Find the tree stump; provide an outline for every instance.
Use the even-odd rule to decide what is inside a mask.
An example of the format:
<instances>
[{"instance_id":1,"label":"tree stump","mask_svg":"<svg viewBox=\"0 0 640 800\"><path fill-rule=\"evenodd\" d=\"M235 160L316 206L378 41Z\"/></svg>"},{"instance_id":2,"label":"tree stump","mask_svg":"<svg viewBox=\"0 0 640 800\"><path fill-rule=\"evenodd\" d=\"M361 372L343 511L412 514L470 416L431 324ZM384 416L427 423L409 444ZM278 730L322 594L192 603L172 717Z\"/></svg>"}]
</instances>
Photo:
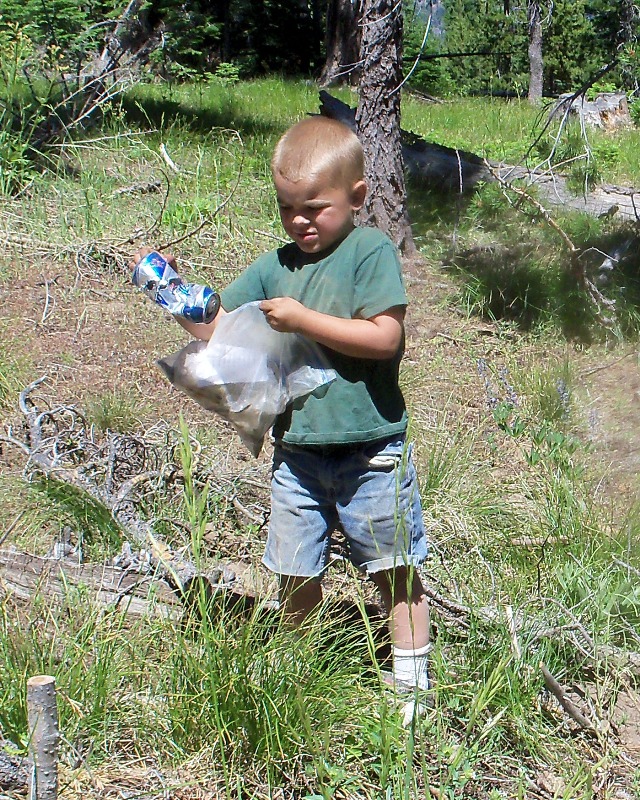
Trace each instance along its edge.
<instances>
[{"instance_id":1,"label":"tree stump","mask_svg":"<svg viewBox=\"0 0 640 800\"><path fill-rule=\"evenodd\" d=\"M57 768L59 737L55 684L55 677L42 675L30 678L27 682L27 707L30 741L30 751L33 763L29 794L29 798L36 800L57 800L58 788L58 772Z\"/></svg>"},{"instance_id":2,"label":"tree stump","mask_svg":"<svg viewBox=\"0 0 640 800\"><path fill-rule=\"evenodd\" d=\"M612 131L632 125L627 99L625 93L600 93L592 100L588 100L582 95L574 99L569 108L569 114L577 116L586 125L600 128L607 131ZM559 97L554 113L564 110L574 94L564 94Z\"/></svg>"}]
</instances>

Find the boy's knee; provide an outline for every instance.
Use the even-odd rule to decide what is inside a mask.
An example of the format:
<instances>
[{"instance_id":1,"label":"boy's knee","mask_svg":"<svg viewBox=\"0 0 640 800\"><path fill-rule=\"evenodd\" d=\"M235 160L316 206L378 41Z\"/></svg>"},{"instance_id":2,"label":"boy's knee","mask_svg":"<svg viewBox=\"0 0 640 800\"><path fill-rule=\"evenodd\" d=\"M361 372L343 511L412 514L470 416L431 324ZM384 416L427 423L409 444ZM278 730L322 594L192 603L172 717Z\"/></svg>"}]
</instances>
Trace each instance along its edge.
<instances>
[{"instance_id":1,"label":"boy's knee","mask_svg":"<svg viewBox=\"0 0 640 800\"><path fill-rule=\"evenodd\" d=\"M381 593L384 599L394 604L409 599L415 600L424 595L424 588L415 567L400 566L392 569L380 571L369 575Z\"/></svg>"}]
</instances>

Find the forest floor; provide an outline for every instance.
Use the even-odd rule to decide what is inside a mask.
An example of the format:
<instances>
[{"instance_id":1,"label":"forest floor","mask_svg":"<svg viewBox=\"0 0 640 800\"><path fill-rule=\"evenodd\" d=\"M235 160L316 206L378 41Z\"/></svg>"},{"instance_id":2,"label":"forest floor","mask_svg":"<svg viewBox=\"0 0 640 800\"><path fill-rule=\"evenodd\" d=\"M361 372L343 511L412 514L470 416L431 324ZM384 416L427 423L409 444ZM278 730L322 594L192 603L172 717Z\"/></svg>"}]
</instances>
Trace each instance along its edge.
<instances>
[{"instance_id":1,"label":"forest floor","mask_svg":"<svg viewBox=\"0 0 640 800\"><path fill-rule=\"evenodd\" d=\"M514 224L511 208L489 193L452 222L431 214L422 234L423 261L407 270L407 342L401 374L432 553L422 573L429 588L471 612L463 625L434 601L434 667L437 707L420 740L409 740L385 714L376 683L352 676L336 689L321 655L317 672L330 691L304 697L316 715L300 716L300 698L277 694L265 670L267 700L277 711L259 736L295 754L295 769L242 748L258 707L237 678L244 658L223 637L220 649L233 657L222 693L189 694L165 663L203 645L184 637L179 625L158 641L152 625L131 648L121 630L106 629L106 643L123 645L125 665L111 684L113 706L83 690L96 665L92 629L81 676L71 675L62 705L71 739L62 769L62 798L112 799L148 796L216 800L222 797L340 798L393 796L446 798L560 800L632 800L640 786L640 672L599 657L603 647L640 651L638 512L640 497L640 349L637 340L599 333L590 344L563 336L556 321L525 331L515 323L478 318L463 306L461 280L441 260L446 235L463 246L524 239L540 230L539 220L525 215ZM26 385L46 376L29 397L39 409L68 420L75 407L98 444L119 432L139 442L161 441L181 480L178 428L183 417L197 451L196 472L209 493L203 540L204 566L228 566L235 575L234 590L273 600L276 586L261 564L268 514L271 444L254 460L228 423L206 412L170 386L155 362L186 345L188 336L132 285L127 260L140 243L176 240L183 274L221 286L281 236L276 209L264 201L270 190L267 153L286 120L316 109L316 87L297 89L295 109L283 107L281 80L262 87L275 121L252 125L255 86L224 87L221 113L204 133L190 127L201 112L190 107L199 94L185 86L183 98L149 104L141 130L131 122L106 144L96 139L80 151L78 174L52 176L0 201L0 549L45 556L60 542L97 564L110 563L124 543L92 507L37 484L19 397ZM58 617L40 595L32 603L15 601L0 577L0 737L10 724L15 741L25 744L21 688L6 687L47 655L50 634L58 657L77 658L80 620L63 603ZM183 484L178 481L142 498L143 510L159 523L153 532L183 555L193 546ZM547 658L571 699L603 725L594 733L580 727L542 685L540 659ZM326 578L327 595L337 599L376 598L339 559ZM521 615L524 657L504 624L507 606ZM223 700L232 706L218 729L207 719ZM232 789L222 781L219 753L230 753ZM530 245L542 273L550 263L537 239ZM159 144L171 153L182 172L169 174ZM295 788L270 792L272 781L291 775ZM170 693L174 712L147 717ZM578 653L570 634L584 631L591 644ZM521 253L505 249L505 279ZM274 654L262 643L250 642L267 665ZM127 191L139 185L160 185L157 194ZM441 138L457 129L446 117ZM472 122L481 112L462 109L461 115ZM188 738L196 721L205 734ZM352 703L357 712L344 717L344 704ZM539 411L544 401L553 406L551 415Z\"/></svg>"},{"instance_id":2,"label":"forest floor","mask_svg":"<svg viewBox=\"0 0 640 800\"><path fill-rule=\"evenodd\" d=\"M55 259L45 256L23 258L19 279L4 283L0 290L4 345L23 384L45 375L48 379L36 390L41 409L69 403L85 410L100 397L133 397L133 430L145 431L162 419L175 425L181 415L224 454L224 474L249 473L266 485L269 470L270 446L254 461L226 423L204 412L168 384L154 361L180 348L189 339L174 322L156 309L132 286L122 258L103 267L69 258ZM446 302L452 288L444 274L427 266L407 283L410 297L404 374L405 388L416 431L422 423L429 428L442 413L452 430L473 430L484 425L488 415L487 390L477 368L480 359L497 366L540 357L571 361L585 434L591 444L589 460L601 477L593 489L624 517L638 500L640 451L640 353L635 343L616 348L560 343L550 350L549 341L524 341L503 325L466 317ZM625 757L617 764L619 792L605 795L626 800L632 797L630 786L640 763L640 696L632 687L619 693L613 718L616 740ZM259 565L264 530L249 532L244 541L235 528L226 540L218 530L214 538L216 556L233 567L248 592L273 596L274 584ZM149 771L116 764L96 770L91 788L74 778L76 789L82 797L131 797L148 787ZM25 487L20 485L25 455L14 447L2 445L3 514L6 533L25 501ZM42 554L50 550L59 530L51 519L44 528L17 528L9 535L1 534L3 545ZM22 427L16 392L6 401L2 423L17 433ZM561 786L553 775L538 776L543 796L558 797ZM194 790L174 797L214 797ZM418 468L424 467L428 455L418 447ZM70 784L62 796L77 797ZM348 596L343 579L333 580ZM501 468L507 473L512 465L505 462Z\"/></svg>"}]
</instances>

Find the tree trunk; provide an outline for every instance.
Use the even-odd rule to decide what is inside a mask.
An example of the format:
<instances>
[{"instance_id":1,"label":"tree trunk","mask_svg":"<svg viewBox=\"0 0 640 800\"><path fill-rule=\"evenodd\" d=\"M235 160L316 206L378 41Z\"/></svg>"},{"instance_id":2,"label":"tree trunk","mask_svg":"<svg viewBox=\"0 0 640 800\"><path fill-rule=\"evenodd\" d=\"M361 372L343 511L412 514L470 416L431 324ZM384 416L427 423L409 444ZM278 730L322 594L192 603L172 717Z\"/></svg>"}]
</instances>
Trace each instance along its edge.
<instances>
[{"instance_id":1,"label":"tree trunk","mask_svg":"<svg viewBox=\"0 0 640 800\"><path fill-rule=\"evenodd\" d=\"M620 44L629 44L633 42L635 37L638 23L638 17L639 11L636 3L632 0L621 0L620 19Z\"/></svg>"},{"instance_id":2,"label":"tree trunk","mask_svg":"<svg viewBox=\"0 0 640 800\"><path fill-rule=\"evenodd\" d=\"M360 30L358 22L362 4L362 0L328 0L326 16L326 36L325 40L326 60L319 78L319 85L324 86L347 83L353 85L357 84L360 71L359 61L360 43Z\"/></svg>"},{"instance_id":3,"label":"tree trunk","mask_svg":"<svg viewBox=\"0 0 640 800\"><path fill-rule=\"evenodd\" d=\"M406 193L401 145L400 106L402 19L401 5L393 0L362 0L362 23L360 96L356 116L356 129L363 146L365 157L365 175L369 190L366 203L360 215L361 224L375 226L388 234L405 256L412 256L416 252L406 206Z\"/></svg>"},{"instance_id":4,"label":"tree trunk","mask_svg":"<svg viewBox=\"0 0 640 800\"><path fill-rule=\"evenodd\" d=\"M30 750L34 764L30 796L36 800L56 800L58 792L58 774L57 765L59 740L58 717L56 701L55 680L52 676L42 675L30 678L27 682L27 706L30 741Z\"/></svg>"},{"instance_id":5,"label":"tree trunk","mask_svg":"<svg viewBox=\"0 0 640 800\"><path fill-rule=\"evenodd\" d=\"M133 29L142 4L142 0L130 0L116 24L112 32L108 33L105 39L105 45L98 59L93 63L92 70L94 75L109 75L119 62L123 53L131 48L134 36Z\"/></svg>"},{"instance_id":6,"label":"tree trunk","mask_svg":"<svg viewBox=\"0 0 640 800\"><path fill-rule=\"evenodd\" d=\"M528 8L528 17L529 39L528 51L530 80L529 81L528 99L531 104L539 104L543 95L543 60L542 49L543 41L540 2L536 0L530 0Z\"/></svg>"}]
</instances>

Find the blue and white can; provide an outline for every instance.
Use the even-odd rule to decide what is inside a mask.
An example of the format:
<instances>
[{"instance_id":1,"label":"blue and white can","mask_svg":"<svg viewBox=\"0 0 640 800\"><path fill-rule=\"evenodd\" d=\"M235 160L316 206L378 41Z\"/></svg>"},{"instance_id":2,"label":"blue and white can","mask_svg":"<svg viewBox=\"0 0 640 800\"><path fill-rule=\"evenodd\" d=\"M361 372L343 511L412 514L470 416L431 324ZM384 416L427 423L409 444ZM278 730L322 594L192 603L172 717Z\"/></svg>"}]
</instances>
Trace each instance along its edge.
<instances>
[{"instance_id":1,"label":"blue and white can","mask_svg":"<svg viewBox=\"0 0 640 800\"><path fill-rule=\"evenodd\" d=\"M179 316L196 323L208 323L214 319L220 307L220 296L208 286L192 283L185 283L163 256L154 251L142 258L135 267L132 277L132 282L157 304L175 316Z\"/></svg>"}]
</instances>

